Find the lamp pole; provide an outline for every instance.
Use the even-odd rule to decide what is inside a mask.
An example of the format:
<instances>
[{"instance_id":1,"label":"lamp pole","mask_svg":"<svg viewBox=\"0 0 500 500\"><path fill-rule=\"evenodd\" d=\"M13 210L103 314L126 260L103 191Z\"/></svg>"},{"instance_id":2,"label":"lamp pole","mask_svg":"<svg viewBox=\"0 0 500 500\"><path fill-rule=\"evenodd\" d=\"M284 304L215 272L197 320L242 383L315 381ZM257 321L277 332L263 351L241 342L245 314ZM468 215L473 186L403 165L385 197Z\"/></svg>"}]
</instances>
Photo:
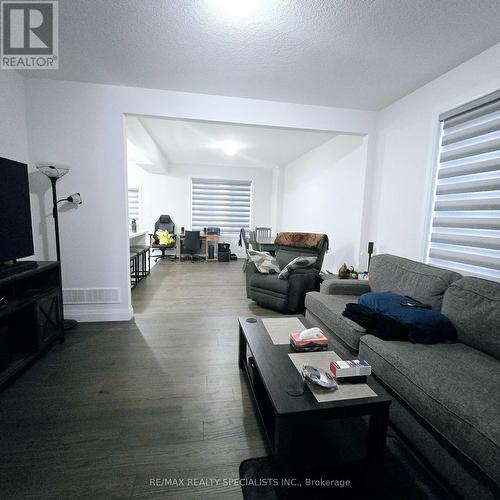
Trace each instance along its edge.
<instances>
[{"instance_id":1,"label":"lamp pole","mask_svg":"<svg viewBox=\"0 0 500 500\"><path fill-rule=\"evenodd\" d=\"M57 166L52 164L48 164L43 162L36 163L36 168L50 179L52 191L53 207L53 212L56 246L57 261L59 264L59 270L61 285L62 287L62 269L61 262L60 239L59 230L58 207L59 202L67 201L78 205L82 203L82 201L80 193L75 193L62 200L57 200L56 184L59 179L68 173L70 167L61 165ZM77 327L77 321L69 319L64 319L64 313L61 302L62 315L63 319L63 327L65 331Z\"/></svg>"},{"instance_id":2,"label":"lamp pole","mask_svg":"<svg viewBox=\"0 0 500 500\"><path fill-rule=\"evenodd\" d=\"M58 206L56 188L56 183L58 179L54 177L49 177L52 187L53 209L53 215L55 231L56 247L57 260L60 265L61 270L61 263L60 244L59 229L58 210Z\"/></svg>"}]
</instances>

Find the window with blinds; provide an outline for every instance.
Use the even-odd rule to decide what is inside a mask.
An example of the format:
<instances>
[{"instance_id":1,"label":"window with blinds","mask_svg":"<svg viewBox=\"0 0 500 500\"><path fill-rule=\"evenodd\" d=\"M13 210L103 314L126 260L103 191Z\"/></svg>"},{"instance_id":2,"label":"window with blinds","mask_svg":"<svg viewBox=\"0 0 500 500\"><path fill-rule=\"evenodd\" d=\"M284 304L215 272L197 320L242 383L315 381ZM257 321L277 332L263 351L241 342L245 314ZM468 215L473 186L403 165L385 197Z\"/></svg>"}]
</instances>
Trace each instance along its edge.
<instances>
[{"instance_id":1,"label":"window with blinds","mask_svg":"<svg viewBox=\"0 0 500 500\"><path fill-rule=\"evenodd\" d=\"M128 214L129 232L132 232L132 220L135 219L137 224L137 231L139 231L142 226L141 216L142 212L141 203L141 194L139 188L128 188Z\"/></svg>"},{"instance_id":2,"label":"window with blinds","mask_svg":"<svg viewBox=\"0 0 500 500\"><path fill-rule=\"evenodd\" d=\"M241 228L250 229L251 219L251 200L252 185L251 181L243 181L212 179L192 179L191 200L191 223L193 230L202 230L208 227L219 227L222 235L238 235Z\"/></svg>"},{"instance_id":3,"label":"window with blinds","mask_svg":"<svg viewBox=\"0 0 500 500\"><path fill-rule=\"evenodd\" d=\"M428 259L430 263L456 270L465 274L500 280L500 91L498 91L440 116L442 124L441 142Z\"/></svg>"}]
</instances>

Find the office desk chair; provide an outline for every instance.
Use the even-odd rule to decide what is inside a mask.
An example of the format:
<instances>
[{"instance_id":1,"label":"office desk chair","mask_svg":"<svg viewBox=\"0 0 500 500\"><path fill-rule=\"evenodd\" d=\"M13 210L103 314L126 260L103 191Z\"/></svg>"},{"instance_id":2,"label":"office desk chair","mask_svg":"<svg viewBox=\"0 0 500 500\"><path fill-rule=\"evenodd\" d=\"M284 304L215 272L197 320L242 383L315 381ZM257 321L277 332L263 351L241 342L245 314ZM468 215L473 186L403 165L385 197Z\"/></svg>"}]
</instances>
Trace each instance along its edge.
<instances>
[{"instance_id":1,"label":"office desk chair","mask_svg":"<svg viewBox=\"0 0 500 500\"><path fill-rule=\"evenodd\" d=\"M183 251L190 254L191 262L195 263L195 260L199 260L201 259L198 255L198 259L197 259L195 254L200 251L201 245L200 231L186 231L184 240L183 245Z\"/></svg>"},{"instance_id":2,"label":"office desk chair","mask_svg":"<svg viewBox=\"0 0 500 500\"><path fill-rule=\"evenodd\" d=\"M250 230L249 233L249 245L250 245L252 250L259 250L256 238L255 230Z\"/></svg>"},{"instance_id":3,"label":"office desk chair","mask_svg":"<svg viewBox=\"0 0 500 500\"><path fill-rule=\"evenodd\" d=\"M272 229L267 227L256 227L255 230L255 237L257 246L257 250L261 251L263 250L260 244L258 243L259 239L266 238L271 238L272 236Z\"/></svg>"},{"instance_id":4,"label":"office desk chair","mask_svg":"<svg viewBox=\"0 0 500 500\"><path fill-rule=\"evenodd\" d=\"M257 239L262 238L271 238L272 236L272 228L266 227L255 227L255 234Z\"/></svg>"},{"instance_id":5,"label":"office desk chair","mask_svg":"<svg viewBox=\"0 0 500 500\"><path fill-rule=\"evenodd\" d=\"M170 216L168 215L161 215L155 224L154 229L154 233L149 235L151 240L151 249L157 249L161 251L161 255L155 257L155 262L161 259L165 259L176 260L176 250L175 225ZM154 241L154 236L158 230L163 230L168 232L174 235L174 245L162 245Z\"/></svg>"}]
</instances>

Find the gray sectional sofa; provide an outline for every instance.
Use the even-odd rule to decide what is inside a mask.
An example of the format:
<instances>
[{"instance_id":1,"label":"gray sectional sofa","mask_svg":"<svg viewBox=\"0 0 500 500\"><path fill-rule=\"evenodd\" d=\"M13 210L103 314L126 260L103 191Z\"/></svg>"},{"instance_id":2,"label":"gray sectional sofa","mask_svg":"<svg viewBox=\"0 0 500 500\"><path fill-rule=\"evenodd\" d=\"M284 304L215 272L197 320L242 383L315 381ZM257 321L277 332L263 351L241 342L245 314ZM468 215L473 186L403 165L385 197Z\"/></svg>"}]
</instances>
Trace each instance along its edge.
<instances>
[{"instance_id":1,"label":"gray sectional sofa","mask_svg":"<svg viewBox=\"0 0 500 500\"><path fill-rule=\"evenodd\" d=\"M480 499L500 498L500 283L472 277L463 277L457 273L390 255L377 255L372 258L369 282L350 280L332 280L324 282L321 292L310 292L305 296L306 318L312 323L329 332L336 340L334 348L342 356L355 357L368 360L372 367L371 381L376 390L387 393L393 397L391 408L391 424L398 432L432 467L449 485L458 496ZM367 333L362 327L342 316L346 303L357 302L357 297L368 291L391 291L412 297L430 304L449 318L458 331L458 342L427 345L396 341L385 341Z\"/></svg>"}]
</instances>

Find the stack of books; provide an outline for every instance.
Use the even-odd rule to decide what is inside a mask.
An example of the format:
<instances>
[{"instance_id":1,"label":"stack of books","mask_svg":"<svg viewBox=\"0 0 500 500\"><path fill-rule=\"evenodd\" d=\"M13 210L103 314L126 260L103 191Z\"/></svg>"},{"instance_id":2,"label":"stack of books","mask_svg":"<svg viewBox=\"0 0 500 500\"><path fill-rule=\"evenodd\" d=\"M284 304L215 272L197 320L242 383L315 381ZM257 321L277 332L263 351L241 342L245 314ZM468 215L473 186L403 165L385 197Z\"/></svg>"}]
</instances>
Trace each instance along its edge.
<instances>
[{"instance_id":1,"label":"stack of books","mask_svg":"<svg viewBox=\"0 0 500 500\"><path fill-rule=\"evenodd\" d=\"M339 382L366 382L366 376L371 375L371 367L366 360L335 360L330 362L330 370Z\"/></svg>"},{"instance_id":2,"label":"stack of books","mask_svg":"<svg viewBox=\"0 0 500 500\"><path fill-rule=\"evenodd\" d=\"M290 337L290 344L294 351L299 352L303 352L324 351L328 350L328 339L322 332L318 332L314 338L310 339L300 339L300 333L296 332L298 333L293 333Z\"/></svg>"}]
</instances>

